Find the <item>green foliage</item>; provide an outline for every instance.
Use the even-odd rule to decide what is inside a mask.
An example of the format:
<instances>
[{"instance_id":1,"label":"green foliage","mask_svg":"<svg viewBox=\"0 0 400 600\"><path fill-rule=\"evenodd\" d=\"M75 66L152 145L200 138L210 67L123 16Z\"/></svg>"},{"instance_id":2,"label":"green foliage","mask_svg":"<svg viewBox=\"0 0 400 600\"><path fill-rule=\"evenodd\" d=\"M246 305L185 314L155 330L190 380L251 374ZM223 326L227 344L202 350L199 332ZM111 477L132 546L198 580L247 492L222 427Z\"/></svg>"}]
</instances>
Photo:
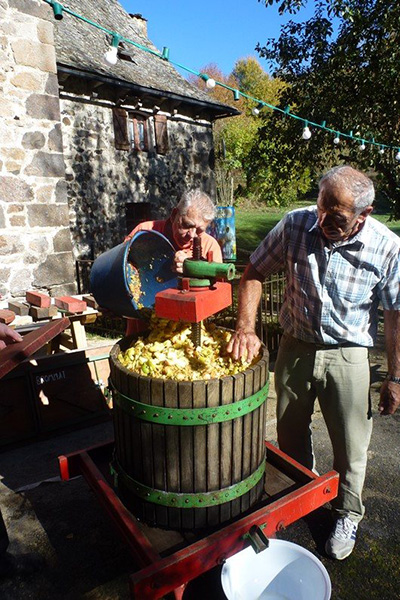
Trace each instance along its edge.
<instances>
[{"instance_id":1,"label":"green foliage","mask_svg":"<svg viewBox=\"0 0 400 600\"><path fill-rule=\"evenodd\" d=\"M398 103L400 48L400 3L396 0L319 0L314 3L315 15L306 22L298 23L291 21L282 28L279 40L269 40L265 46L258 48L260 55L278 66L275 75L288 84L282 95L282 106L296 104L298 116L320 124L324 119L328 127L367 140L390 145L399 144L400 124ZM342 140L337 148L332 143L332 136L314 128L312 138L307 142L301 140L301 122L288 118L276 131L279 138L275 147L282 150L283 161L289 155L308 167L313 178L333 164L348 163L374 176L381 194L390 204L394 217L400 217L400 166L393 158L397 150L386 150L383 155L379 154L377 146L366 144L366 151L359 151L359 142ZM280 12L296 12L305 2L297 0L267 0L265 4L279 4ZM271 134L272 121L262 132L267 136Z\"/></svg>"},{"instance_id":2,"label":"green foliage","mask_svg":"<svg viewBox=\"0 0 400 600\"><path fill-rule=\"evenodd\" d=\"M224 147L224 151L219 157L227 171L236 172L237 183L242 182L246 184L251 167L249 160L251 150L257 140L257 133L262 121L257 117L253 115L251 111L255 102L242 96L240 102L241 115L220 121L215 128L215 139L217 148ZM237 83L235 87L249 96L262 99L270 103L276 102L283 86L281 82L272 79L254 58L247 58L238 60L230 77ZM239 105L231 99L234 106Z\"/></svg>"},{"instance_id":3,"label":"green foliage","mask_svg":"<svg viewBox=\"0 0 400 600\"><path fill-rule=\"evenodd\" d=\"M297 208L305 207L316 203L316 197L312 197L308 200L299 201L286 207L270 206L267 207L259 205L248 209L245 202L235 208L236 230L236 238L238 250L244 250L248 253L254 251L265 236L283 217L288 211ZM389 214L379 214L373 213L373 217L386 225L393 232L400 237L400 221L390 220Z\"/></svg>"},{"instance_id":4,"label":"green foliage","mask_svg":"<svg viewBox=\"0 0 400 600\"><path fill-rule=\"evenodd\" d=\"M218 121L214 127L214 140L217 151L216 172L219 198L226 198L226 186L224 182L228 181L233 184L229 187L234 189L236 197L243 194L252 197L257 201L261 200L271 203L287 203L293 201L296 197L298 189L304 189L301 183L289 184L288 180L280 182L270 171L269 160L255 160L254 148L259 147L259 129L267 123L272 115L271 109L264 108L258 116L253 115L252 110L256 104L252 98L262 100L272 105L277 105L281 94L286 86L281 80L269 76L255 58L250 57L237 60L233 71L229 76L225 76L216 65L207 65L201 70L218 81L235 89L239 90L251 98L241 96L238 102L234 100L232 92L221 85L207 91L214 99L231 105L241 110L241 115ZM189 81L205 90L204 83L193 77ZM274 147L276 142L271 141L270 146Z\"/></svg>"},{"instance_id":5,"label":"green foliage","mask_svg":"<svg viewBox=\"0 0 400 600\"><path fill-rule=\"evenodd\" d=\"M290 136L285 136L285 123L272 115L269 119L265 119L263 127L259 130L257 142L253 147L250 155L249 190L257 190L258 199L269 205L286 206L294 202L311 188L310 169L303 164L296 145Z\"/></svg>"},{"instance_id":6,"label":"green foliage","mask_svg":"<svg viewBox=\"0 0 400 600\"><path fill-rule=\"evenodd\" d=\"M246 172L248 169L248 159L259 125L254 117L253 118L245 114L243 114L237 117L233 117L225 120L215 132L215 139L217 147L221 147L223 142L225 148L224 152L225 156L221 158L227 170L235 170L242 169Z\"/></svg>"},{"instance_id":7,"label":"green foliage","mask_svg":"<svg viewBox=\"0 0 400 600\"><path fill-rule=\"evenodd\" d=\"M256 59L251 57L244 59L239 59L236 63L232 75L236 79L239 89L247 94L247 95L257 99L262 100L274 105L278 102L282 90L286 87L281 80L270 77L261 66ZM253 100L245 100L245 109L247 114L251 114L251 110L254 106Z\"/></svg>"}]
</instances>

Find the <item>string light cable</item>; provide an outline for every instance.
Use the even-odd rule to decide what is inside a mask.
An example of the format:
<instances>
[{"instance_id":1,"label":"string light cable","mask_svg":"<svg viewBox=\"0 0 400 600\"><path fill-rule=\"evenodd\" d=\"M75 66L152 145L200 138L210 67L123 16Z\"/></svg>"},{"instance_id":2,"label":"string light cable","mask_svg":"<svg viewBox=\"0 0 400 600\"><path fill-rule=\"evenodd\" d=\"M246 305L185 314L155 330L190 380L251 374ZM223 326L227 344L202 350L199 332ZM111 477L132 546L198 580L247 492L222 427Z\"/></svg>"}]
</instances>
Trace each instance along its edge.
<instances>
[{"instance_id":1,"label":"string light cable","mask_svg":"<svg viewBox=\"0 0 400 600\"><path fill-rule=\"evenodd\" d=\"M257 116L264 107L299 121L303 126L302 139L308 141L312 136L312 129L320 129L334 135L333 140L334 145L339 145L343 139L352 140L359 143L358 149L363 152L367 145L376 146L380 155L384 154L386 150L396 151L395 159L400 162L400 147L380 142L376 142L374 138L367 140L356 135L351 131L347 133L326 127L326 122L316 123L302 117L290 111L288 106L283 109L251 96L240 90L218 81L207 74L189 68L170 59L170 51L168 47L164 47L161 53L138 43L87 18L73 11L55 0L42 0L52 7L55 20L62 20L65 13L70 15L105 33L111 37L111 43L103 58L107 64L114 66L118 60L118 47L121 42L132 45L137 48L153 55L203 80L208 89L214 89L217 85L232 92L235 101L239 100L241 96L254 103L252 114Z\"/></svg>"}]
</instances>

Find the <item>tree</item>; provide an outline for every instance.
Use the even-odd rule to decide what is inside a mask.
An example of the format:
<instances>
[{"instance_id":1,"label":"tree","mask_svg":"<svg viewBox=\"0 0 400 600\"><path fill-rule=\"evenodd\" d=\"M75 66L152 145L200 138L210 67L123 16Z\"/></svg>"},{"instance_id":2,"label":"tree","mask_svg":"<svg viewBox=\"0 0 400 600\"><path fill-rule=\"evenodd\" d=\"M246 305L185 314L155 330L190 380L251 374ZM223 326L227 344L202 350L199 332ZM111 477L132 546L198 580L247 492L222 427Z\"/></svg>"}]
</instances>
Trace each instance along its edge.
<instances>
[{"instance_id":1,"label":"tree","mask_svg":"<svg viewBox=\"0 0 400 600\"><path fill-rule=\"evenodd\" d=\"M291 110L303 118L318 123L325 121L327 127L365 140L389 146L400 145L399 90L400 38L400 3L395 0L315 0L315 15L307 21L299 23L289 22L281 28L280 38L257 47L260 55L276 65L275 76L289 84L283 93L281 106L290 105ZM291 118L282 121L277 112L274 118L260 133L264 141L272 133L273 121L281 123L276 129L282 142L276 145L288 156L295 156L303 161L315 176L332 164L346 162L375 175L380 192L390 203L394 217L400 218L400 167L395 158L398 149L387 149L381 154L377 145L366 143L366 150L360 150L360 142L342 137L339 145L333 146L332 135L314 128L312 137L307 143L300 139L302 123ZM278 3L280 12L294 13L306 4L306 0L263 0L266 5Z\"/></svg>"},{"instance_id":2,"label":"tree","mask_svg":"<svg viewBox=\"0 0 400 600\"><path fill-rule=\"evenodd\" d=\"M249 191L249 180L255 181L254 172L254 166L251 162L252 149L258 138L258 130L272 112L265 109L263 118L253 115L252 110L256 105L254 98L275 105L278 101L284 85L281 81L268 75L254 57L238 59L231 74L225 76L215 64L206 65L201 71L224 85L208 90L202 80L194 76L188 77L191 83L207 91L212 97L220 102L234 106L241 111L241 115L217 121L214 127L214 139L217 150L217 160L216 164L217 178L221 182L233 179L233 186L236 191L243 190ZM251 98L239 95L239 100L235 100L233 92L224 86L240 91ZM260 167L265 171L265 164Z\"/></svg>"}]
</instances>

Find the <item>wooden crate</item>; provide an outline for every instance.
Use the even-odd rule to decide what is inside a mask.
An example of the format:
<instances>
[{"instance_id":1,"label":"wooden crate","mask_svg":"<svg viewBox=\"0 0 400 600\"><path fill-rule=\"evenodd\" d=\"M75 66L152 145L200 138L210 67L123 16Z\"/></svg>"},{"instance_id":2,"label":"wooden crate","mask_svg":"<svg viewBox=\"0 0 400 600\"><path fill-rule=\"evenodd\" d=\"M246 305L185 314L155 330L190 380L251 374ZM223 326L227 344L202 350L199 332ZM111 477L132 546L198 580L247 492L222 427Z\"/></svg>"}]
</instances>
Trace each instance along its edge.
<instances>
[{"instance_id":1,"label":"wooden crate","mask_svg":"<svg viewBox=\"0 0 400 600\"><path fill-rule=\"evenodd\" d=\"M49 356L26 360L7 376L0 381L0 446L73 426L83 426L92 421L110 418L110 412L104 393L104 388L107 384L109 373L108 355L113 345L108 345Z\"/></svg>"}]
</instances>

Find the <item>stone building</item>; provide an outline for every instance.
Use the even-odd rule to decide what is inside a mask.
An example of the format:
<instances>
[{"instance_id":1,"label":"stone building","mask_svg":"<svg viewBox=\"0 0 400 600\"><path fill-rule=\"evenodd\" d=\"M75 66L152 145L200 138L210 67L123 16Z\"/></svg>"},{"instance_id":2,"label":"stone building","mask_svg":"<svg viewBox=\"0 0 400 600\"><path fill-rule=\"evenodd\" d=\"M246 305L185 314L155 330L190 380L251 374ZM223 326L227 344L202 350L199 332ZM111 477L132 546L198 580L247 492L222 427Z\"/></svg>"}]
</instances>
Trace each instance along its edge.
<instances>
[{"instance_id":1,"label":"stone building","mask_svg":"<svg viewBox=\"0 0 400 600\"><path fill-rule=\"evenodd\" d=\"M55 19L50 0L0 0L0 254L0 294L5 298L23 296L27 289L48 290L52 296L76 292L76 260L94 258L107 249L119 243L135 223L145 218L165 216L184 190L193 187L200 187L214 196L212 124L215 119L238 114L234 108L217 103L204 92L190 85L156 49L147 36L147 22L139 15L128 15L116 0L68 0L60 21ZM111 34L69 14L68 9L136 43L119 42L116 65L105 64L103 57L113 40Z\"/></svg>"}]
</instances>

